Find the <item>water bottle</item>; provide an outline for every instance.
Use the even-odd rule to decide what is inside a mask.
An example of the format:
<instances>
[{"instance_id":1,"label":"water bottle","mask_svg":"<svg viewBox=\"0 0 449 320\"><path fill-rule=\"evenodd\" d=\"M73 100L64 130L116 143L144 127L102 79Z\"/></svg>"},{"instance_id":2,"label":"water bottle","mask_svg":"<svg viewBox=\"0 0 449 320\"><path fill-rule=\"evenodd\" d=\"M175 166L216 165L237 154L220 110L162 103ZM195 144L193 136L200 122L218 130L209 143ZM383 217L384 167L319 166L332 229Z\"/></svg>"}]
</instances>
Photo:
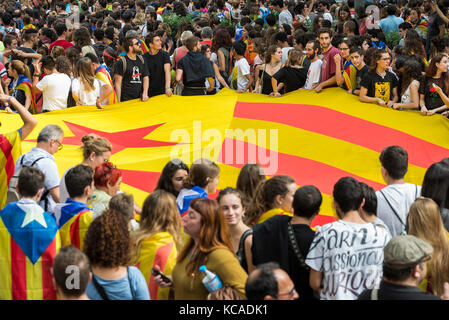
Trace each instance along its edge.
<instances>
[{"instance_id":1,"label":"water bottle","mask_svg":"<svg viewBox=\"0 0 449 320\"><path fill-rule=\"evenodd\" d=\"M214 273L208 270L207 269L205 265L198 267L202 274L202 281L204 285L206 288L210 293L219 289L222 287L222 283L219 277Z\"/></svg>"}]
</instances>

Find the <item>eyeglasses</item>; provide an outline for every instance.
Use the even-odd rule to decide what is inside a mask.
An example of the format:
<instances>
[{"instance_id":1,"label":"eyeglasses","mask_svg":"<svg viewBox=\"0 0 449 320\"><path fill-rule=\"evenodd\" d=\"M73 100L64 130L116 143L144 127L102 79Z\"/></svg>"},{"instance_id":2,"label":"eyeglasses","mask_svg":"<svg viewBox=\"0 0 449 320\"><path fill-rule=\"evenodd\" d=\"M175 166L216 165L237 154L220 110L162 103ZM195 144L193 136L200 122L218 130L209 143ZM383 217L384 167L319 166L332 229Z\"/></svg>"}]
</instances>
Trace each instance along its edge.
<instances>
[{"instance_id":1,"label":"eyeglasses","mask_svg":"<svg viewBox=\"0 0 449 320\"><path fill-rule=\"evenodd\" d=\"M296 292L295 287L291 287L293 288L288 292L284 293L280 293L276 296L280 297L278 296L284 296L286 295L290 297L291 298L293 298Z\"/></svg>"},{"instance_id":2,"label":"eyeglasses","mask_svg":"<svg viewBox=\"0 0 449 320\"><path fill-rule=\"evenodd\" d=\"M387 58L383 58L380 60L388 61L392 59L389 57Z\"/></svg>"},{"instance_id":3,"label":"eyeglasses","mask_svg":"<svg viewBox=\"0 0 449 320\"><path fill-rule=\"evenodd\" d=\"M53 141L57 142L58 146L58 151L62 150L63 149L63 145L60 141L56 140Z\"/></svg>"},{"instance_id":4,"label":"eyeglasses","mask_svg":"<svg viewBox=\"0 0 449 320\"><path fill-rule=\"evenodd\" d=\"M139 45L139 42L137 42L132 44L135 46L136 45Z\"/></svg>"},{"instance_id":5,"label":"eyeglasses","mask_svg":"<svg viewBox=\"0 0 449 320\"><path fill-rule=\"evenodd\" d=\"M348 47L346 48L340 48L341 51L345 51L350 49Z\"/></svg>"}]
</instances>

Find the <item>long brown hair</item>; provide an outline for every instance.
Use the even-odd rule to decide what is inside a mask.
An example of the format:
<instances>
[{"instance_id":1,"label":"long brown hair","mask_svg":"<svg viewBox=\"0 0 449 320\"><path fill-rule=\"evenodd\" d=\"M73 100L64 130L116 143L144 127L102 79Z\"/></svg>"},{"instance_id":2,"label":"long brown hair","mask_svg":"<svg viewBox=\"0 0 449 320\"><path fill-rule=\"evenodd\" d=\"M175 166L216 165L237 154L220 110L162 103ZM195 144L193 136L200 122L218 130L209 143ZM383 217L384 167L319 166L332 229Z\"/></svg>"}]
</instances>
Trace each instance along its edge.
<instances>
[{"instance_id":1,"label":"long brown hair","mask_svg":"<svg viewBox=\"0 0 449 320\"><path fill-rule=\"evenodd\" d=\"M256 189L260 182L266 180L266 177L263 168L259 164L255 163L248 163L244 165L239 174L237 181L236 189L240 190L246 197L247 200L250 201L254 198Z\"/></svg>"},{"instance_id":2,"label":"long brown hair","mask_svg":"<svg viewBox=\"0 0 449 320\"><path fill-rule=\"evenodd\" d=\"M134 239L135 249L134 257L139 257L142 241L157 233L163 232L167 232L171 234L177 247L180 248L181 238L181 219L177 207L175 197L171 194L163 190L155 190L145 200L142 208L140 224L139 230L134 233L132 237Z\"/></svg>"},{"instance_id":3,"label":"long brown hair","mask_svg":"<svg viewBox=\"0 0 449 320\"><path fill-rule=\"evenodd\" d=\"M186 273L189 275L198 273L198 269L201 265L205 264L208 254L215 250L220 248L228 250L234 254L229 236L229 230L224 213L220 210L216 201L204 198L196 198L191 201L190 207L201 215L201 227L197 245L198 245L198 250L188 263L186 266ZM190 238L180 253L177 260L178 263L184 260L191 251L195 245L194 240Z\"/></svg>"},{"instance_id":4,"label":"long brown hair","mask_svg":"<svg viewBox=\"0 0 449 320\"><path fill-rule=\"evenodd\" d=\"M431 59L430 63L426 71L426 76L430 78L436 76L438 68L437 68L436 64L441 62L444 57L448 58L449 57L445 54L439 54L437 55ZM449 91L449 73L447 72L443 72L442 75L444 85L443 86L443 92L447 94Z\"/></svg>"},{"instance_id":5,"label":"long brown hair","mask_svg":"<svg viewBox=\"0 0 449 320\"><path fill-rule=\"evenodd\" d=\"M244 222L249 226L253 225L263 213L272 209L276 208L275 199L277 195L285 196L288 192L288 185L296 182L294 179L288 176L278 175L264 181L261 181L258 185L256 189L255 195L250 204L245 216Z\"/></svg>"},{"instance_id":6,"label":"long brown hair","mask_svg":"<svg viewBox=\"0 0 449 320\"><path fill-rule=\"evenodd\" d=\"M431 244L434 249L431 260L428 262L430 278L430 283L433 293L440 297L443 293L444 282L449 282L449 240L447 237L447 232L443 224L438 205L431 198L420 197L411 205L409 213L410 225L409 234L420 238Z\"/></svg>"}]
</instances>

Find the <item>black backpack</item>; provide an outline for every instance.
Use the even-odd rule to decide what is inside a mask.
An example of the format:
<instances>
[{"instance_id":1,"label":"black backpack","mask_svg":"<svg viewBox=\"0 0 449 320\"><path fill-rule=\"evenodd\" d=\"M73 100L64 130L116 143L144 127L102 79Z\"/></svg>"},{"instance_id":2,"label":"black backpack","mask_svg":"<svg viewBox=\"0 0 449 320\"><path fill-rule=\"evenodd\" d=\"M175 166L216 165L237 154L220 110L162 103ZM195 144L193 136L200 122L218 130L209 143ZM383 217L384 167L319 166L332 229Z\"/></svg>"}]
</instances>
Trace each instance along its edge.
<instances>
[{"instance_id":1,"label":"black backpack","mask_svg":"<svg viewBox=\"0 0 449 320\"><path fill-rule=\"evenodd\" d=\"M20 172L23 167L28 167L24 165L23 164L23 160L24 162L25 155L21 158L20 165L21 167L15 175L11 177L8 188L6 204L13 202L17 202L19 199L19 195L17 192L16 188L18 183L18 179ZM47 195L48 197L49 192L47 189L42 195L40 201L45 201L45 211L49 210L48 209L48 200ZM40 160L46 158L44 157L40 157L31 163L30 167L32 167Z\"/></svg>"}]
</instances>

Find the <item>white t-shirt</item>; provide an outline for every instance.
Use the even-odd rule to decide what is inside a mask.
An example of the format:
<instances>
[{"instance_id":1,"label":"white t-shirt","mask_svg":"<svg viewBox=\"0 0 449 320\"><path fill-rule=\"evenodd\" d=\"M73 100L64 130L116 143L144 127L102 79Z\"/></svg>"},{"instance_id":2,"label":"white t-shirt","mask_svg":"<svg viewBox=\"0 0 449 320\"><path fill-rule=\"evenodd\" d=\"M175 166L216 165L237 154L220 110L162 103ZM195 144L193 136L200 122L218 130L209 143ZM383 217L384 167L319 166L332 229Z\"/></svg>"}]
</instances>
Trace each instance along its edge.
<instances>
[{"instance_id":1,"label":"white t-shirt","mask_svg":"<svg viewBox=\"0 0 449 320\"><path fill-rule=\"evenodd\" d=\"M244 76L250 74L250 67L246 59L242 58L236 62L235 65L233 73L233 80L234 78L234 72L238 73L237 74L237 81L238 89L241 90L245 90L247 84L248 84L249 80Z\"/></svg>"},{"instance_id":2,"label":"white t-shirt","mask_svg":"<svg viewBox=\"0 0 449 320\"><path fill-rule=\"evenodd\" d=\"M95 78L94 83L95 90L89 91L86 90L80 80L80 78L75 78L72 83L72 93L76 92L79 98L81 105L85 105L89 106L96 105L96 100L101 94L101 88L107 84L100 80ZM102 104L105 102L103 100Z\"/></svg>"},{"instance_id":3,"label":"white t-shirt","mask_svg":"<svg viewBox=\"0 0 449 320\"><path fill-rule=\"evenodd\" d=\"M305 89L312 89L312 85L315 83L318 83L320 79L321 73L322 60L318 59L310 64L309 71L308 69L307 79L304 86Z\"/></svg>"},{"instance_id":4,"label":"white t-shirt","mask_svg":"<svg viewBox=\"0 0 449 320\"><path fill-rule=\"evenodd\" d=\"M371 223L359 224L340 220L335 222L327 224L318 229L315 236L306 259L306 264L315 270L323 273L323 286L320 297L323 300L353 300L357 299L360 293L367 289L372 289L375 285L379 284L382 276L382 266L384 258L383 249L391 238L386 228Z\"/></svg>"},{"instance_id":5,"label":"white t-shirt","mask_svg":"<svg viewBox=\"0 0 449 320\"><path fill-rule=\"evenodd\" d=\"M69 76L63 73L53 73L46 76L35 85L39 90L43 92L43 102L42 111L50 111L62 109L67 108L67 101L69 90L70 90L71 80Z\"/></svg>"},{"instance_id":6,"label":"white t-shirt","mask_svg":"<svg viewBox=\"0 0 449 320\"><path fill-rule=\"evenodd\" d=\"M323 19L325 20L329 20L332 24L333 21L332 14L329 12L325 12L323 15Z\"/></svg>"},{"instance_id":7,"label":"white t-shirt","mask_svg":"<svg viewBox=\"0 0 449 320\"><path fill-rule=\"evenodd\" d=\"M410 103L412 102L411 93L411 87L412 85L418 88L419 88L420 84L419 81L415 80L413 80L409 85L405 92L404 93L401 98L401 103Z\"/></svg>"},{"instance_id":8,"label":"white t-shirt","mask_svg":"<svg viewBox=\"0 0 449 320\"><path fill-rule=\"evenodd\" d=\"M392 236L400 235L405 228L410 207L412 204L421 193L421 186L408 183L396 184L389 185L382 189L376 192L378 205L377 206L377 215L388 227Z\"/></svg>"}]
</instances>

